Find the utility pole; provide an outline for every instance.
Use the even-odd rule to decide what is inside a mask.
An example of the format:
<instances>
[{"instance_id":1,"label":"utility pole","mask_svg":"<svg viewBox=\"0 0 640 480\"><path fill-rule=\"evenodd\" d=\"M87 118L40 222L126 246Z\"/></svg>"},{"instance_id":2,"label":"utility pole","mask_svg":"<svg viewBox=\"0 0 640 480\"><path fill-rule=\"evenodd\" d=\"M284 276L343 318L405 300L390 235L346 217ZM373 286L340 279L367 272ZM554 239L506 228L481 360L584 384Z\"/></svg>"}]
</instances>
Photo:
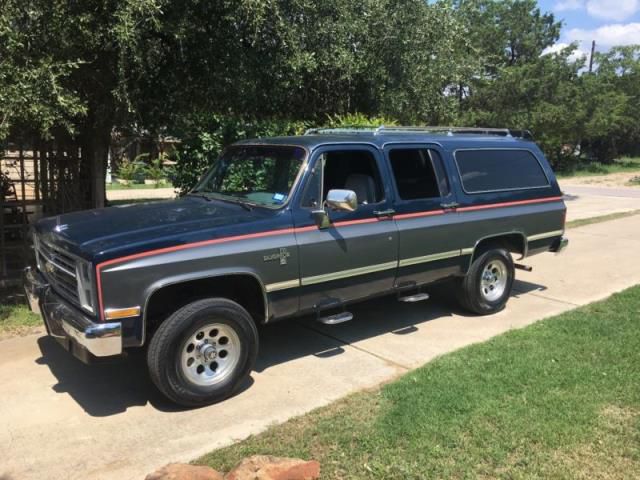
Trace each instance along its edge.
<instances>
[{"instance_id":1,"label":"utility pole","mask_svg":"<svg viewBox=\"0 0 640 480\"><path fill-rule=\"evenodd\" d=\"M590 59L589 66L589 73L592 73L593 71L593 63L595 50L596 44L595 40L593 40L592 43Z\"/></svg>"}]
</instances>

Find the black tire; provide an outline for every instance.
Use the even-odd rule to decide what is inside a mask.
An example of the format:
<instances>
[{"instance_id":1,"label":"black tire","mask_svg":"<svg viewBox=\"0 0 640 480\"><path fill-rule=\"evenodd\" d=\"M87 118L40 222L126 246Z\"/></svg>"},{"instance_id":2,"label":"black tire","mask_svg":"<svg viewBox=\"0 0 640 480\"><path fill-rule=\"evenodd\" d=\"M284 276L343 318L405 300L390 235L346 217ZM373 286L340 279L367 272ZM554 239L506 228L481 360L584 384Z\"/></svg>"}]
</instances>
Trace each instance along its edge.
<instances>
[{"instance_id":1,"label":"black tire","mask_svg":"<svg viewBox=\"0 0 640 480\"><path fill-rule=\"evenodd\" d=\"M510 253L506 250L502 248L493 248L477 256L474 260L466 276L459 280L457 292L457 297L458 301L463 308L473 313L481 315L488 315L502 310L505 306L510 296L515 276L515 269ZM488 265L492 265L492 262L502 262L505 268L506 278L506 283L503 293L496 298L489 299L486 294L483 294L482 278L484 270Z\"/></svg>"},{"instance_id":2,"label":"black tire","mask_svg":"<svg viewBox=\"0 0 640 480\"><path fill-rule=\"evenodd\" d=\"M195 407L216 403L233 395L243 384L250 375L257 357L259 341L256 326L250 315L242 306L230 300L221 298L210 298L192 302L176 311L160 325L150 342L147 354L147 363L150 376L157 388L171 401L182 406ZM239 347L235 365L220 382L212 385L199 385L190 380L181 365L184 345L194 332L213 321L233 330L237 336Z\"/></svg>"}]
</instances>

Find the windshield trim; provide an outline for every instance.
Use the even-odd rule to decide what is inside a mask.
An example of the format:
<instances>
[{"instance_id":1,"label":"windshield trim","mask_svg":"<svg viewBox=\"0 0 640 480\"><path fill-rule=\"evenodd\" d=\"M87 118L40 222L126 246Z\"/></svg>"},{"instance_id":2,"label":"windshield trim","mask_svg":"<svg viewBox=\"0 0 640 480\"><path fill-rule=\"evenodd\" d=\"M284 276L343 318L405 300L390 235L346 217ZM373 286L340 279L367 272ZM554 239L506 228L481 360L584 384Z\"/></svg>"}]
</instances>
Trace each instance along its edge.
<instances>
[{"instance_id":1,"label":"windshield trim","mask_svg":"<svg viewBox=\"0 0 640 480\"><path fill-rule=\"evenodd\" d=\"M288 193L286 201L282 204L277 206L273 206L255 202L245 202L250 205L261 208L266 208L272 210L281 210L287 207L295 195L300 181L306 170L310 156L310 150L305 146L298 144L262 143L246 143L235 143L225 148L216 160L217 161L225 155L230 150L234 148L251 147L290 147L301 148L304 152L304 157L301 161L299 169ZM186 194L198 193L201 194L206 193L197 191L196 190L197 185ZM200 178L199 183L209 170ZM211 192L215 194L227 196L227 195ZM214 201L216 197L209 197ZM209 169L213 168L212 164Z\"/></svg>"}]
</instances>

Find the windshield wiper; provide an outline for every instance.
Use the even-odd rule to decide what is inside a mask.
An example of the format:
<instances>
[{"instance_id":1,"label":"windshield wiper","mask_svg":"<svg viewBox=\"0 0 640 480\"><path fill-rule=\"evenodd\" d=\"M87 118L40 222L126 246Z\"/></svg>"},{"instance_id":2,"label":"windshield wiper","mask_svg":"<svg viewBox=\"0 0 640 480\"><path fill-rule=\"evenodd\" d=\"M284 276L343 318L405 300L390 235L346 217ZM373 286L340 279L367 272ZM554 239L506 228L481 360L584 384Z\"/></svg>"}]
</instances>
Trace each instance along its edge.
<instances>
[{"instance_id":1,"label":"windshield wiper","mask_svg":"<svg viewBox=\"0 0 640 480\"><path fill-rule=\"evenodd\" d=\"M190 192L185 195L188 196L189 196L201 198L205 199L205 200L210 202L212 200L210 197L203 193L197 192Z\"/></svg>"},{"instance_id":2,"label":"windshield wiper","mask_svg":"<svg viewBox=\"0 0 640 480\"><path fill-rule=\"evenodd\" d=\"M253 210L253 205L248 202L243 201L239 198L221 194L212 193L214 199L241 206L243 208L248 211Z\"/></svg>"},{"instance_id":3,"label":"windshield wiper","mask_svg":"<svg viewBox=\"0 0 640 480\"><path fill-rule=\"evenodd\" d=\"M213 193L207 194L203 192L194 191L186 194L188 196L192 196L202 198L208 201L212 201L214 199L233 204L238 205L248 211L252 211L254 204L244 201L241 199L236 197L232 197L225 195Z\"/></svg>"}]
</instances>

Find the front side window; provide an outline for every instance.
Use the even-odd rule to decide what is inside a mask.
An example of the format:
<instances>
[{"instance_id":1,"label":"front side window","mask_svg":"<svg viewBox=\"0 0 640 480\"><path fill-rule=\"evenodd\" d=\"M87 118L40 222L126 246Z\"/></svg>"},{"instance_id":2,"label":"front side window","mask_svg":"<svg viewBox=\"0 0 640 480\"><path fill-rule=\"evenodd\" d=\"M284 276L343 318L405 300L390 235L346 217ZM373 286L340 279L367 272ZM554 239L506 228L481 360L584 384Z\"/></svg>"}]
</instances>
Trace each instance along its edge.
<instances>
[{"instance_id":1,"label":"front side window","mask_svg":"<svg viewBox=\"0 0 640 480\"><path fill-rule=\"evenodd\" d=\"M331 189L345 189L355 191L358 203L362 205L380 203L384 198L384 191L378 167L375 158L371 152L363 150L337 150L323 153L317 160L308 178L301 205L308 208L320 207Z\"/></svg>"},{"instance_id":2,"label":"front side window","mask_svg":"<svg viewBox=\"0 0 640 480\"><path fill-rule=\"evenodd\" d=\"M526 150L488 150L460 150L455 153L455 157L464 190L468 193L479 193L549 187L549 182L539 162L533 154Z\"/></svg>"},{"instance_id":3,"label":"front side window","mask_svg":"<svg viewBox=\"0 0 640 480\"><path fill-rule=\"evenodd\" d=\"M305 151L301 147L283 146L236 146L228 149L205 175L191 193L200 194L222 199L276 208L286 203L305 156Z\"/></svg>"}]
</instances>

